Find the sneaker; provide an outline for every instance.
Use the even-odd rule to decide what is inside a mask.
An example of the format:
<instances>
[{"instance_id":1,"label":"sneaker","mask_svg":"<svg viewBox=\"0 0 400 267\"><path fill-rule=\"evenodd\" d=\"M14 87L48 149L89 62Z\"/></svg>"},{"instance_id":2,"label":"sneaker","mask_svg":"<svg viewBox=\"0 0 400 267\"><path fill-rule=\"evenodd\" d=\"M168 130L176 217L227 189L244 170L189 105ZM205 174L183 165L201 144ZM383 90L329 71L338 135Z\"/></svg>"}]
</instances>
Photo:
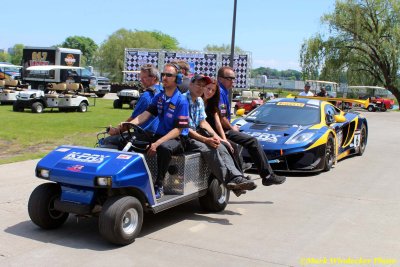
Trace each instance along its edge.
<instances>
[{"instance_id":1,"label":"sneaker","mask_svg":"<svg viewBox=\"0 0 400 267\"><path fill-rule=\"evenodd\" d=\"M227 184L227 188L231 190L252 190L256 188L258 186L252 180L248 180L241 176L239 176L234 178L229 182Z\"/></svg>"},{"instance_id":2,"label":"sneaker","mask_svg":"<svg viewBox=\"0 0 400 267\"><path fill-rule=\"evenodd\" d=\"M250 163L243 163L242 166L242 170L244 173L247 169L248 170L252 168L252 164Z\"/></svg>"},{"instance_id":3,"label":"sneaker","mask_svg":"<svg viewBox=\"0 0 400 267\"><path fill-rule=\"evenodd\" d=\"M234 196L238 197L243 194L246 194L246 191L244 190L232 190L232 192L236 195Z\"/></svg>"},{"instance_id":4,"label":"sneaker","mask_svg":"<svg viewBox=\"0 0 400 267\"><path fill-rule=\"evenodd\" d=\"M155 185L154 187L156 199L159 199L164 195L163 186L159 186Z\"/></svg>"},{"instance_id":5,"label":"sneaker","mask_svg":"<svg viewBox=\"0 0 400 267\"><path fill-rule=\"evenodd\" d=\"M265 186L269 186L275 184L281 184L285 182L286 178L285 176L281 176L274 174L272 174L267 177L262 179L262 184Z\"/></svg>"}]
</instances>

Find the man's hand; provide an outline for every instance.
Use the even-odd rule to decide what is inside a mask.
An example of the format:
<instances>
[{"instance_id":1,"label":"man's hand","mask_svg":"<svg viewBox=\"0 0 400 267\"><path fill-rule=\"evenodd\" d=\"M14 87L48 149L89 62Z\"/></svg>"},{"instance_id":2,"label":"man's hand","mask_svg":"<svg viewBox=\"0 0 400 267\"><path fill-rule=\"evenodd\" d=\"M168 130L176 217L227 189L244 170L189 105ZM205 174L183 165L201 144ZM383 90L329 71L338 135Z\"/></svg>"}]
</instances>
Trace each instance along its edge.
<instances>
[{"instance_id":1,"label":"man's hand","mask_svg":"<svg viewBox=\"0 0 400 267\"><path fill-rule=\"evenodd\" d=\"M157 149L160 144L157 142L153 143L152 143L148 151L147 150L147 154L148 156L152 156L156 155L156 151Z\"/></svg>"},{"instance_id":2,"label":"man's hand","mask_svg":"<svg viewBox=\"0 0 400 267\"><path fill-rule=\"evenodd\" d=\"M226 145L231 152L234 153L234 149L231 144L230 142L229 144L229 141L222 139L221 138L221 143L222 141L225 145L226 143Z\"/></svg>"},{"instance_id":3,"label":"man's hand","mask_svg":"<svg viewBox=\"0 0 400 267\"><path fill-rule=\"evenodd\" d=\"M206 138L204 143L213 148L217 148L219 146L220 142L220 140L216 137L209 137L207 138Z\"/></svg>"},{"instance_id":4,"label":"man's hand","mask_svg":"<svg viewBox=\"0 0 400 267\"><path fill-rule=\"evenodd\" d=\"M235 131L239 131L240 127L236 125L232 125L232 130Z\"/></svg>"},{"instance_id":5,"label":"man's hand","mask_svg":"<svg viewBox=\"0 0 400 267\"><path fill-rule=\"evenodd\" d=\"M119 128L113 127L110 125L109 127L108 134L111 136L115 135L120 134L120 132Z\"/></svg>"}]
</instances>

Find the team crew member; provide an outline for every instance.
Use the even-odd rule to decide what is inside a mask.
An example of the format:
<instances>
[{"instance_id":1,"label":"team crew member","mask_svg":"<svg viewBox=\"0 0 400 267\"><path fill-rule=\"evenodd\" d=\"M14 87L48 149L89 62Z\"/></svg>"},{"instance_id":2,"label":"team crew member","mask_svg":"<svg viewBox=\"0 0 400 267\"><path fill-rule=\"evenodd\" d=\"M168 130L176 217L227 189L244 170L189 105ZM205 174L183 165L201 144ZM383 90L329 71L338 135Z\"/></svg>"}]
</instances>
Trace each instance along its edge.
<instances>
[{"instance_id":1,"label":"team crew member","mask_svg":"<svg viewBox=\"0 0 400 267\"><path fill-rule=\"evenodd\" d=\"M146 110L131 121L132 124L141 125L147 121L153 116L158 116L159 123L155 131L154 139L147 153L150 157L157 154L157 158L158 170L154 188L156 194L156 198L161 198L163 195L163 181L167 172L172 156L183 153L184 149L182 140L188 135L188 127L189 120L188 113L189 109L188 102L185 96L181 94L177 87L177 77L180 67L173 64L166 64L161 74L164 90L158 94L153 98L151 103Z\"/></svg>"},{"instance_id":2,"label":"team crew member","mask_svg":"<svg viewBox=\"0 0 400 267\"><path fill-rule=\"evenodd\" d=\"M218 82L220 89L220 110L223 117L221 121L223 127L227 138L228 139L246 148L252 160L257 168L262 180L263 185L268 186L274 184L281 184L285 182L286 178L287 177L276 175L273 171L268 162L268 160L261 146L256 138L241 132L239 132L239 128L235 125L233 127L230 123L231 115L230 113L231 109L229 98L229 90L232 90L235 78L235 74L232 68L226 66L220 68L218 71Z\"/></svg>"},{"instance_id":3,"label":"team crew member","mask_svg":"<svg viewBox=\"0 0 400 267\"><path fill-rule=\"evenodd\" d=\"M227 188L230 189L235 190L234 193L238 195L238 191L243 190L252 190L256 188L256 186L254 182L244 178L242 172L236 168L234 161L224 145L220 142L225 142L230 146L228 142L220 138L211 127L206 120L206 115L203 101L201 97L203 93L205 85L212 82L210 78L202 75L195 75L191 80L187 96L189 104L189 136L192 138L188 140L187 150L194 151L198 151L202 153L203 158L216 178L223 182L227 182ZM201 129L205 129L208 134L201 134Z\"/></svg>"}]
</instances>

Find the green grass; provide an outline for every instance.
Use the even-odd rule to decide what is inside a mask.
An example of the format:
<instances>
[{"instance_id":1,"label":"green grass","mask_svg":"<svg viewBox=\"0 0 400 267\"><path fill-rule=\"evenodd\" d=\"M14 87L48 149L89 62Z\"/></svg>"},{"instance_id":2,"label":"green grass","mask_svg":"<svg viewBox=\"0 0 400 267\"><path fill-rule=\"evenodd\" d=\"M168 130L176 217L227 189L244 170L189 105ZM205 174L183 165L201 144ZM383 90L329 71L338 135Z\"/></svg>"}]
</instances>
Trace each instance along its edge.
<instances>
[{"instance_id":1,"label":"green grass","mask_svg":"<svg viewBox=\"0 0 400 267\"><path fill-rule=\"evenodd\" d=\"M0 164L9 163L24 160L40 158L59 145L77 145L93 147L97 141L96 134L104 130L107 125L116 125L125 120L129 117L132 111L126 107L123 109L113 109L113 100L101 99L96 99L96 105L93 106L95 100L91 98L89 107L87 113L71 112L58 112L58 109L46 109L40 114L36 114L27 109L23 112L12 112L12 105L0 105Z\"/></svg>"}]
</instances>

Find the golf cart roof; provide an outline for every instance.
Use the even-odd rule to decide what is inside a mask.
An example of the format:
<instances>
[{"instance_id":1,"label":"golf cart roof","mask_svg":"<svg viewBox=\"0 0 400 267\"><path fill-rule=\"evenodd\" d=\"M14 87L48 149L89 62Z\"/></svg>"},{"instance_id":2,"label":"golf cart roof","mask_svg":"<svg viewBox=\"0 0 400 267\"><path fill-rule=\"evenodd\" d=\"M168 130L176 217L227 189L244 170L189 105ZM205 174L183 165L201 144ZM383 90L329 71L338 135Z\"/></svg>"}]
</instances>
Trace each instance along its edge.
<instances>
[{"instance_id":1,"label":"golf cart roof","mask_svg":"<svg viewBox=\"0 0 400 267\"><path fill-rule=\"evenodd\" d=\"M386 90L386 88L377 86L366 86L362 85L364 86L348 86L349 89L379 89Z\"/></svg>"},{"instance_id":2,"label":"golf cart roof","mask_svg":"<svg viewBox=\"0 0 400 267\"><path fill-rule=\"evenodd\" d=\"M335 82L326 81L314 80L306 80L306 82L315 83L320 84L320 83L324 84L328 84L337 85L337 83Z\"/></svg>"},{"instance_id":3,"label":"golf cart roof","mask_svg":"<svg viewBox=\"0 0 400 267\"><path fill-rule=\"evenodd\" d=\"M84 69L83 67L71 66L53 65L43 65L41 66L32 66L27 68L27 70L32 71L46 71L60 69Z\"/></svg>"},{"instance_id":4,"label":"golf cart roof","mask_svg":"<svg viewBox=\"0 0 400 267\"><path fill-rule=\"evenodd\" d=\"M125 73L140 73L140 71L138 70L125 70L121 72Z\"/></svg>"},{"instance_id":5,"label":"golf cart roof","mask_svg":"<svg viewBox=\"0 0 400 267\"><path fill-rule=\"evenodd\" d=\"M22 68L22 66L15 65L11 64L4 63L0 63L0 67L3 68Z\"/></svg>"}]
</instances>

